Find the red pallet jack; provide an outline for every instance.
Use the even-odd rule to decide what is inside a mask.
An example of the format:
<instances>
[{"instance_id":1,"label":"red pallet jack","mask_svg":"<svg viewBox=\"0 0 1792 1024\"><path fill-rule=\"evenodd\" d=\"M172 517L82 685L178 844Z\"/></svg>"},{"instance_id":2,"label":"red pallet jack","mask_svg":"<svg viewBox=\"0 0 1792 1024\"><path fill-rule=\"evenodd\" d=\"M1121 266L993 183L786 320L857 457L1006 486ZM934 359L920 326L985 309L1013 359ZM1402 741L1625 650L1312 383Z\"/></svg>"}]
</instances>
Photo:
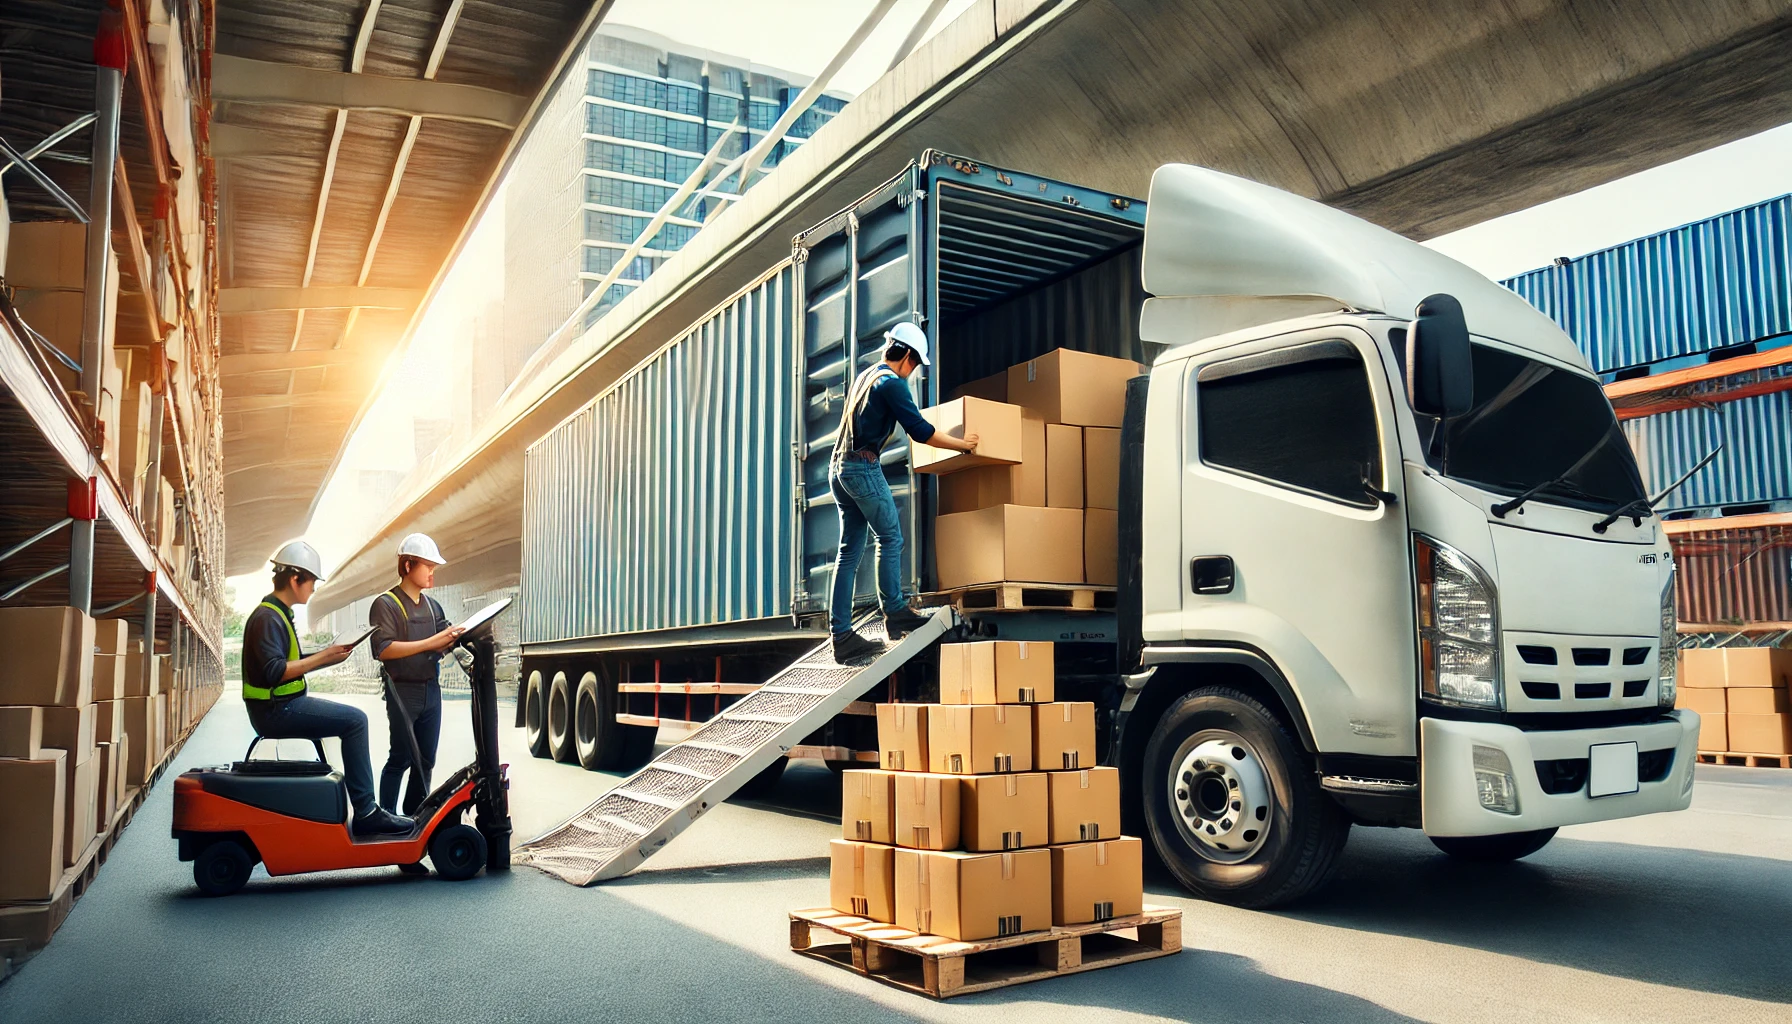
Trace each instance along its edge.
<instances>
[{"instance_id":1,"label":"red pallet jack","mask_svg":"<svg viewBox=\"0 0 1792 1024\"><path fill-rule=\"evenodd\" d=\"M230 766L194 768L176 778L172 834L179 843L179 860L193 862L196 887L207 896L225 896L241 889L258 861L274 876L352 868L419 864L427 855L438 876L455 881L472 878L482 869L509 869L511 825L508 814L506 766L498 762L493 619L511 603L509 598L482 609L467 621L456 652L471 679L475 761L453 773L422 802L414 817L418 826L408 835L355 838L349 829L347 792L341 774L333 770L316 740L316 761L252 760L256 739L243 760ZM413 766L422 763L414 733L407 733ZM476 825L462 820L469 807L476 811ZM387 700L400 700L387 679Z\"/></svg>"}]
</instances>

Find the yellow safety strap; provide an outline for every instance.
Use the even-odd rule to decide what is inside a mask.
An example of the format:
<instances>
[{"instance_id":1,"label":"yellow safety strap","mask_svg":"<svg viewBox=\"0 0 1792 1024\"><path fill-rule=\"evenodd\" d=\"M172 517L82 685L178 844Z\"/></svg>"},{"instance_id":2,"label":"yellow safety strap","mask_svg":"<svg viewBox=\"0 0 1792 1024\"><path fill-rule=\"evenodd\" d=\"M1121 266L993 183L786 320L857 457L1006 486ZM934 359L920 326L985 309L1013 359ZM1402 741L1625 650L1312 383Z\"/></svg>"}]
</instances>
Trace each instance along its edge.
<instances>
[{"instance_id":1,"label":"yellow safety strap","mask_svg":"<svg viewBox=\"0 0 1792 1024\"><path fill-rule=\"evenodd\" d=\"M252 685L245 678L242 689L242 697L247 700L264 700L304 692L306 688L305 678L301 676L295 679L285 682L271 689ZM270 610L285 625L289 640L288 647L288 661L296 661L300 659L300 648L295 627L278 606L264 600L258 607Z\"/></svg>"}]
</instances>

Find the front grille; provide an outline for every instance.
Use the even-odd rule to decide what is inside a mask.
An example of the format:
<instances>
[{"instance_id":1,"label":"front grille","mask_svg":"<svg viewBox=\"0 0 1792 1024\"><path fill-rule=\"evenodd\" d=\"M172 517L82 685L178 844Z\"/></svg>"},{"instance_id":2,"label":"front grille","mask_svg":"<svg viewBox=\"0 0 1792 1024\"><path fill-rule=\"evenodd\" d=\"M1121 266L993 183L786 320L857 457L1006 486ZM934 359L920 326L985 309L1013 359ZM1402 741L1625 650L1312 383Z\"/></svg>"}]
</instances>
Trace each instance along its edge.
<instances>
[{"instance_id":1,"label":"front grille","mask_svg":"<svg viewBox=\"0 0 1792 1024\"><path fill-rule=\"evenodd\" d=\"M1540 786L1549 795L1565 795L1579 792L1586 785L1589 763L1587 758L1565 758L1567 759L1539 760L1534 762Z\"/></svg>"},{"instance_id":2,"label":"front grille","mask_svg":"<svg viewBox=\"0 0 1792 1024\"><path fill-rule=\"evenodd\" d=\"M1623 697L1628 698L1642 697L1647 691L1649 680L1631 680L1623 682Z\"/></svg>"},{"instance_id":3,"label":"front grille","mask_svg":"<svg viewBox=\"0 0 1792 1024\"><path fill-rule=\"evenodd\" d=\"M1623 665L1640 665L1645 663L1650 652L1650 647L1637 647L1635 648L1626 648L1623 654Z\"/></svg>"},{"instance_id":4,"label":"front grille","mask_svg":"<svg viewBox=\"0 0 1792 1024\"><path fill-rule=\"evenodd\" d=\"M1523 681L1521 686L1525 695L1529 698L1535 700L1556 700L1560 698L1560 687L1557 683Z\"/></svg>"},{"instance_id":5,"label":"front grille","mask_svg":"<svg viewBox=\"0 0 1792 1024\"><path fill-rule=\"evenodd\" d=\"M1575 699L1580 700L1603 699L1609 698L1611 691L1611 685L1608 681L1600 683L1575 683Z\"/></svg>"},{"instance_id":6,"label":"front grille","mask_svg":"<svg viewBox=\"0 0 1792 1024\"><path fill-rule=\"evenodd\" d=\"M1578 666L1604 666L1610 664L1611 652L1609 648L1599 648L1577 647L1572 650L1574 664Z\"/></svg>"},{"instance_id":7,"label":"front grille","mask_svg":"<svg viewBox=\"0 0 1792 1024\"><path fill-rule=\"evenodd\" d=\"M1549 665L1556 665L1558 661L1556 650L1552 647L1535 645L1518 645L1517 649L1522 659L1528 664Z\"/></svg>"},{"instance_id":8,"label":"front grille","mask_svg":"<svg viewBox=\"0 0 1792 1024\"><path fill-rule=\"evenodd\" d=\"M1664 749L1640 752L1638 756L1638 777L1640 782L1658 782L1668 777L1672 769L1676 752L1673 747Z\"/></svg>"}]
</instances>

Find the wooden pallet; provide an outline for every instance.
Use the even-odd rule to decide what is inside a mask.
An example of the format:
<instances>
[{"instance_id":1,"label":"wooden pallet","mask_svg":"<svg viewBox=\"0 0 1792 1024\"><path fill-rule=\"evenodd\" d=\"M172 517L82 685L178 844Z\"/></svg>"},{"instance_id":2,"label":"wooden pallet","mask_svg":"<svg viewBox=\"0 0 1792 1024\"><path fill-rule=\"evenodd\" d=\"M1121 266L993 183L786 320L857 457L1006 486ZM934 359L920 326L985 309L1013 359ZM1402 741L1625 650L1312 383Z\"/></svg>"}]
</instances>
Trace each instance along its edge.
<instances>
[{"instance_id":1,"label":"wooden pallet","mask_svg":"<svg viewBox=\"0 0 1792 1024\"><path fill-rule=\"evenodd\" d=\"M1060 927L1002 938L966 942L918 933L825 908L793 911L790 915L791 950L833 964L907 991L942 999L1178 953L1182 950L1180 909L1146 906L1142 913L1095 924ZM816 943L817 931L845 939Z\"/></svg>"},{"instance_id":2,"label":"wooden pallet","mask_svg":"<svg viewBox=\"0 0 1792 1024\"><path fill-rule=\"evenodd\" d=\"M1777 754L1754 754L1727 752L1712 752L1700 751L1697 755L1698 763L1737 766L1779 768L1792 768L1792 755Z\"/></svg>"},{"instance_id":3,"label":"wooden pallet","mask_svg":"<svg viewBox=\"0 0 1792 1024\"><path fill-rule=\"evenodd\" d=\"M1117 590L1111 587L1048 584L994 583L922 595L924 605L950 604L961 612L990 611L1104 611L1115 609Z\"/></svg>"}]
</instances>

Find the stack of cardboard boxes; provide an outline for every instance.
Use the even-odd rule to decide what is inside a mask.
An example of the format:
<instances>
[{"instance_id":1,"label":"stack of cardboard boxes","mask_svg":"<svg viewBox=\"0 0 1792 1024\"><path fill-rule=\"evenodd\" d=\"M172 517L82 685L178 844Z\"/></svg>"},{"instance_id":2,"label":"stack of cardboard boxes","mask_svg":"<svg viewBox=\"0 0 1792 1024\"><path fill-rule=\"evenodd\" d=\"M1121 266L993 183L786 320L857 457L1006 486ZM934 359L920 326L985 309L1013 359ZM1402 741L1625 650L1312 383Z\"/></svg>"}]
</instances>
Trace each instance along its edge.
<instances>
[{"instance_id":1,"label":"stack of cardboard boxes","mask_svg":"<svg viewBox=\"0 0 1792 1024\"><path fill-rule=\"evenodd\" d=\"M1788 688L1792 683L1792 649L1750 647L1693 649L1680 652L1676 706L1694 710L1701 715L1700 752L1775 755L1792 754L1792 705L1788 699Z\"/></svg>"},{"instance_id":2,"label":"stack of cardboard boxes","mask_svg":"<svg viewBox=\"0 0 1792 1024\"><path fill-rule=\"evenodd\" d=\"M1059 349L963 387L953 401L923 411L930 421L951 436L980 435L979 451L973 455L917 444L910 451L915 470L938 476L935 546L939 587L949 590L1001 581L1116 586L1120 439L1127 381L1144 371L1136 362Z\"/></svg>"},{"instance_id":3,"label":"stack of cardboard boxes","mask_svg":"<svg viewBox=\"0 0 1792 1024\"><path fill-rule=\"evenodd\" d=\"M941 646L939 704L883 704L877 709L881 768L843 773L843 837L831 843L830 904L834 909L922 933L972 941L1138 914L1142 907L1141 841L1120 836L1118 770L1095 766L1094 704L1055 701L1052 644L984 641Z\"/></svg>"}]
</instances>

